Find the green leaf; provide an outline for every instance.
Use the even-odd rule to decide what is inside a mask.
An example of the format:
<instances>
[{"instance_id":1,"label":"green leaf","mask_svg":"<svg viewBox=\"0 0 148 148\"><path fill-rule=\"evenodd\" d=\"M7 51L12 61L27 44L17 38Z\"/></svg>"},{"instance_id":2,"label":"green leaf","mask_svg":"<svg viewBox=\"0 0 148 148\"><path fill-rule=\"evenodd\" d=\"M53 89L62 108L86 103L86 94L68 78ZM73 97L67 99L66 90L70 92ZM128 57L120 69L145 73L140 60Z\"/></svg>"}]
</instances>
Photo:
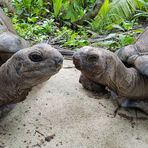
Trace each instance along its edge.
<instances>
[{"instance_id":1,"label":"green leaf","mask_svg":"<svg viewBox=\"0 0 148 148\"><path fill-rule=\"evenodd\" d=\"M55 17L57 17L60 11L62 5L62 1L64 0L53 0L54 9L54 13Z\"/></svg>"},{"instance_id":2,"label":"green leaf","mask_svg":"<svg viewBox=\"0 0 148 148\"><path fill-rule=\"evenodd\" d=\"M28 22L32 22L33 23L37 22L38 17L30 17L32 18L28 18Z\"/></svg>"},{"instance_id":3,"label":"green leaf","mask_svg":"<svg viewBox=\"0 0 148 148\"><path fill-rule=\"evenodd\" d=\"M23 0L23 2L24 6L28 9L30 9L32 1L33 0Z\"/></svg>"},{"instance_id":4,"label":"green leaf","mask_svg":"<svg viewBox=\"0 0 148 148\"><path fill-rule=\"evenodd\" d=\"M105 0L105 1L97 16L93 22L91 24L93 30L101 32L99 31L103 30L108 29L110 30L116 28L114 27L118 27L121 31L121 28L119 28L120 23L117 21L122 21L128 19L139 9L148 10L147 4L148 3L143 0L112 0L109 4L109 0ZM130 24L124 24L124 26L121 26L126 30L130 30L132 28L132 24L130 27ZM142 14L146 17L148 15L146 14Z\"/></svg>"},{"instance_id":5,"label":"green leaf","mask_svg":"<svg viewBox=\"0 0 148 148\"><path fill-rule=\"evenodd\" d=\"M106 29L110 30L115 29L120 29L118 30L124 31L124 28L117 24L111 24L107 26Z\"/></svg>"},{"instance_id":6,"label":"green leaf","mask_svg":"<svg viewBox=\"0 0 148 148\"><path fill-rule=\"evenodd\" d=\"M109 0L105 0L103 5L102 6L95 19L95 20L99 20L101 18L105 17L109 7Z\"/></svg>"},{"instance_id":7,"label":"green leaf","mask_svg":"<svg viewBox=\"0 0 148 148\"><path fill-rule=\"evenodd\" d=\"M43 0L37 0L37 3L38 7L43 7Z\"/></svg>"},{"instance_id":8,"label":"green leaf","mask_svg":"<svg viewBox=\"0 0 148 148\"><path fill-rule=\"evenodd\" d=\"M129 22L125 22L125 20L122 25L123 26L125 30L129 30L133 28L133 23Z\"/></svg>"},{"instance_id":9,"label":"green leaf","mask_svg":"<svg viewBox=\"0 0 148 148\"><path fill-rule=\"evenodd\" d=\"M129 35L119 35L119 41L121 45L121 47L123 47L130 44L133 44L135 40L135 38Z\"/></svg>"}]
</instances>

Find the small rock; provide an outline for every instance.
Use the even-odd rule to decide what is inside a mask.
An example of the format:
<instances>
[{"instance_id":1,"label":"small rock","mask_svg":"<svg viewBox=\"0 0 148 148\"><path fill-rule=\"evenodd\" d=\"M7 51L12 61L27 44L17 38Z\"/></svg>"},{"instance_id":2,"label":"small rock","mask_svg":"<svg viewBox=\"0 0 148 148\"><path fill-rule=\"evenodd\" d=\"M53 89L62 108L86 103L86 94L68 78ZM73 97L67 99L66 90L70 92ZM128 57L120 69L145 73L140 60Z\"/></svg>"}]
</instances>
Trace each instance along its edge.
<instances>
[{"instance_id":1,"label":"small rock","mask_svg":"<svg viewBox=\"0 0 148 148\"><path fill-rule=\"evenodd\" d=\"M55 136L55 134L45 137L45 141L50 142Z\"/></svg>"}]
</instances>

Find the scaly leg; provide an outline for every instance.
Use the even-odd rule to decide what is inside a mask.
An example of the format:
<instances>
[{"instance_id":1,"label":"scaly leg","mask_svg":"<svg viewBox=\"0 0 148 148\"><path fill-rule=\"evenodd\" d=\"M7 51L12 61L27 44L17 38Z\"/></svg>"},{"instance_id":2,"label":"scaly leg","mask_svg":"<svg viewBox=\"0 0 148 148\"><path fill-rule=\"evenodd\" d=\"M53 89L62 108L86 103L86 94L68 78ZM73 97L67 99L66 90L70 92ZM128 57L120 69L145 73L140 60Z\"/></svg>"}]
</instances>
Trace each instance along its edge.
<instances>
[{"instance_id":1,"label":"scaly leg","mask_svg":"<svg viewBox=\"0 0 148 148\"><path fill-rule=\"evenodd\" d=\"M122 107L127 108L131 108L140 110L147 115L148 115L148 101L142 100L138 100L128 99L124 97L115 96L115 93L113 97L115 99L117 99L118 104Z\"/></svg>"}]
</instances>

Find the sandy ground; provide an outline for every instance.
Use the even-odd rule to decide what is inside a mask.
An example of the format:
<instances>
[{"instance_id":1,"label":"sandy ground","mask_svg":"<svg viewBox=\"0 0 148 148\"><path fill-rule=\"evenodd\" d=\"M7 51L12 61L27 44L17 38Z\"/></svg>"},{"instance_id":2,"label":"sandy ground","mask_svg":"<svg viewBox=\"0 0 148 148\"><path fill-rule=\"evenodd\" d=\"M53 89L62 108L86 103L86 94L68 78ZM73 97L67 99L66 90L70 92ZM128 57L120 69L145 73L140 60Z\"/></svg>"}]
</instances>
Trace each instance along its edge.
<instances>
[{"instance_id":1,"label":"sandy ground","mask_svg":"<svg viewBox=\"0 0 148 148\"><path fill-rule=\"evenodd\" d=\"M26 100L22 103L17 104L16 108L12 111L4 118L0 122L0 148L59 148L57 147L64 148L148 148L148 118L139 112L131 110L120 109L114 117L114 112L117 106L113 102L110 98L96 95L83 89L81 85L78 83L79 73L72 65L71 61L65 61L64 67L58 74L53 77L47 82L36 87L32 90Z\"/></svg>"}]
</instances>

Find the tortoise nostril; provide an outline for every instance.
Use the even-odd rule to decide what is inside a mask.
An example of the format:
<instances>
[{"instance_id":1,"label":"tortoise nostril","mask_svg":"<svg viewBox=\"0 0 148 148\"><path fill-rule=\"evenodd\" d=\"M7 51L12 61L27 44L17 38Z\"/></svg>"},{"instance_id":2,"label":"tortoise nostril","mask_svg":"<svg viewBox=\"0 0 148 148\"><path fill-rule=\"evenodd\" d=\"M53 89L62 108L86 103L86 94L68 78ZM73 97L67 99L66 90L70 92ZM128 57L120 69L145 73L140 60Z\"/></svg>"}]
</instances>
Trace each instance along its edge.
<instances>
[{"instance_id":1,"label":"tortoise nostril","mask_svg":"<svg viewBox=\"0 0 148 148\"><path fill-rule=\"evenodd\" d=\"M97 61L99 57L96 55L89 55L87 58L87 59L89 62L93 62Z\"/></svg>"},{"instance_id":2,"label":"tortoise nostril","mask_svg":"<svg viewBox=\"0 0 148 148\"><path fill-rule=\"evenodd\" d=\"M32 52L29 56L29 59L34 62L38 62L43 61L43 57L40 53L36 52L33 53Z\"/></svg>"},{"instance_id":3,"label":"tortoise nostril","mask_svg":"<svg viewBox=\"0 0 148 148\"><path fill-rule=\"evenodd\" d=\"M59 57L55 57L54 60L55 60L55 64L58 65L62 65L63 62L63 58Z\"/></svg>"}]
</instances>

